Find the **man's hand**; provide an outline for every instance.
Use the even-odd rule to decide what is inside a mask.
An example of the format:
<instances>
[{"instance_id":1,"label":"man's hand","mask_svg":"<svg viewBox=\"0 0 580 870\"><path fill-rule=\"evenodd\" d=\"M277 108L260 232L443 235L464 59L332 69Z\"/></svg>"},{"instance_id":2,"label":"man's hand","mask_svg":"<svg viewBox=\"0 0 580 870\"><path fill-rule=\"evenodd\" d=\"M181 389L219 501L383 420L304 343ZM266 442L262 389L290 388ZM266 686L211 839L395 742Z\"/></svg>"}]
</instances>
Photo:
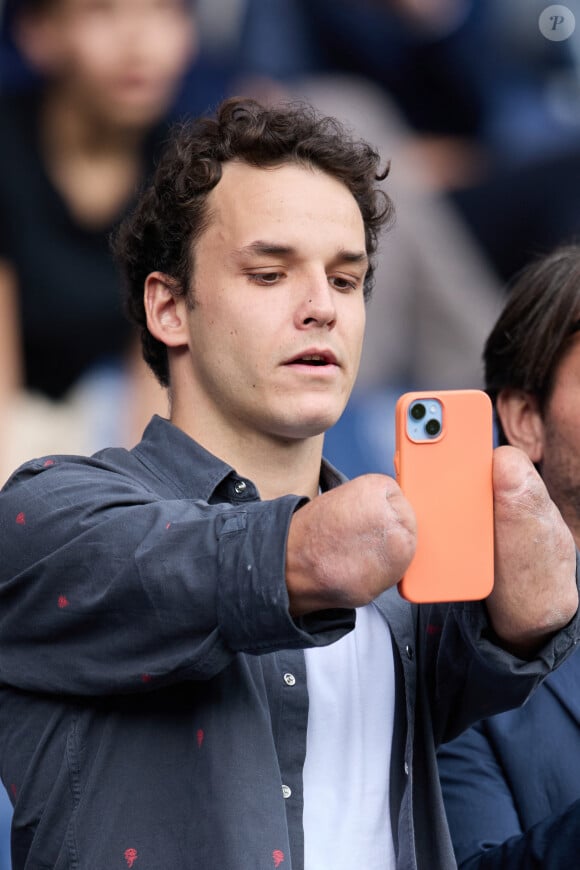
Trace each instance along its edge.
<instances>
[{"instance_id":1,"label":"man's hand","mask_svg":"<svg viewBox=\"0 0 580 870\"><path fill-rule=\"evenodd\" d=\"M578 606L578 597L575 576L575 545L571 534L533 465L525 453L516 447L498 447L494 453L493 477L495 530L495 586L486 603L493 628L501 644L517 655L526 656L531 654L545 642L551 634L566 625L574 615Z\"/></svg>"},{"instance_id":2,"label":"man's hand","mask_svg":"<svg viewBox=\"0 0 580 870\"><path fill-rule=\"evenodd\" d=\"M386 475L368 474L357 478L319 496L298 510L291 521L287 543L286 574L291 613L295 616L327 608L349 608L365 605L399 581L410 563L415 551L416 527L413 510L395 481Z\"/></svg>"}]
</instances>

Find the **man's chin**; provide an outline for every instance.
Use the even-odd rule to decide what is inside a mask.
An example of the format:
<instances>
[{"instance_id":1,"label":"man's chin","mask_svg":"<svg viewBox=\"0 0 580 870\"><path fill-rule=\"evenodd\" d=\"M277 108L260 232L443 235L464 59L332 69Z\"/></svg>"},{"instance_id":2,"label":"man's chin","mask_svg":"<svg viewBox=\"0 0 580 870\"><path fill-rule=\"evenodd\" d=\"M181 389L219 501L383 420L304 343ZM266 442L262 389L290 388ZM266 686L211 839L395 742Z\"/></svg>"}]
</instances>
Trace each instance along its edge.
<instances>
[{"instance_id":1,"label":"man's chin","mask_svg":"<svg viewBox=\"0 0 580 870\"><path fill-rule=\"evenodd\" d=\"M281 428L278 434L283 438L295 441L301 441L306 440L324 435L340 418L340 414L324 415L319 414L310 418L300 421L294 420L289 424Z\"/></svg>"},{"instance_id":2,"label":"man's chin","mask_svg":"<svg viewBox=\"0 0 580 870\"><path fill-rule=\"evenodd\" d=\"M266 416L262 416L262 425L266 427L271 434L286 440L295 441L304 440L321 436L336 424L344 411L346 404L343 396L330 396L322 391L315 395L299 396L288 395L288 400L282 405L278 403L269 409L270 413Z\"/></svg>"}]
</instances>

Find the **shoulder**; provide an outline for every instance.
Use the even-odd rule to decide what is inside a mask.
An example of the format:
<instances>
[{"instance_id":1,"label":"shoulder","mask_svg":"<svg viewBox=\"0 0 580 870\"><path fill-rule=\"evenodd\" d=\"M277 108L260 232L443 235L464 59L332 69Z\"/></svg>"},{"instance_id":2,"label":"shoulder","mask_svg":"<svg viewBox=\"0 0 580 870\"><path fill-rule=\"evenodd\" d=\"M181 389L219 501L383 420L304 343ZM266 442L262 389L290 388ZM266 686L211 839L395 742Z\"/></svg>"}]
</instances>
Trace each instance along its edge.
<instances>
[{"instance_id":1,"label":"shoulder","mask_svg":"<svg viewBox=\"0 0 580 870\"><path fill-rule=\"evenodd\" d=\"M147 471L131 452L121 448L108 448L91 457L76 455L53 455L36 458L21 465L7 480L0 493L1 505L18 497L27 500L48 498L55 504L61 499L71 499L75 493L80 502L93 500L106 491L114 492L148 490L149 476Z\"/></svg>"}]
</instances>

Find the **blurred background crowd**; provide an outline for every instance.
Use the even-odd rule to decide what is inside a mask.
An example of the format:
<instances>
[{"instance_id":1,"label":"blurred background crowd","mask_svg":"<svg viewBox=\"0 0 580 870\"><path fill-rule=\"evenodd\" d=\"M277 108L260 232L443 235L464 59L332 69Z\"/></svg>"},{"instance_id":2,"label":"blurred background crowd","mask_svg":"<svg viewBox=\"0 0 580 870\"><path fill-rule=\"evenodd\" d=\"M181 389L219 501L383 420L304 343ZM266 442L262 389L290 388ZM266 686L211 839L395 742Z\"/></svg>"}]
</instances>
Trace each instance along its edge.
<instances>
[{"instance_id":1,"label":"blurred background crowd","mask_svg":"<svg viewBox=\"0 0 580 870\"><path fill-rule=\"evenodd\" d=\"M26 458L58 452L91 453L110 442L132 446L152 412L166 413L166 400L139 359L138 340L124 320L108 239L151 171L170 124L187 116L209 113L224 96L244 94L267 100L307 99L375 144L392 169L383 186L396 205L397 220L381 244L359 383L341 422L327 435L327 456L348 474L392 470L394 405L398 395L408 389L478 387L482 385L481 350L500 308L507 285L532 256L579 237L580 223L580 0L567 0L565 21L543 15L549 3L536 0L279 0L0 0L0 481ZM9 870L7 802L0 841L0 870Z\"/></svg>"}]
</instances>

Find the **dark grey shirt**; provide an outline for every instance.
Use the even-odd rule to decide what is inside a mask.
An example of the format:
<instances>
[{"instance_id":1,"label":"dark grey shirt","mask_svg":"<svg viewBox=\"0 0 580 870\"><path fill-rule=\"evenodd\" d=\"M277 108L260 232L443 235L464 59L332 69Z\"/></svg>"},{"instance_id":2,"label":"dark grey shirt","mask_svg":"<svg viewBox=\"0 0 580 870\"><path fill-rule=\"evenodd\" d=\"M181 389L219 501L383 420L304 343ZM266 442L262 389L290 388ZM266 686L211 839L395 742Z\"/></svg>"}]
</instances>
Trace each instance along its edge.
<instances>
[{"instance_id":1,"label":"dark grey shirt","mask_svg":"<svg viewBox=\"0 0 580 870\"><path fill-rule=\"evenodd\" d=\"M308 704L303 648L336 641L355 624L353 611L327 611L295 622L289 615L284 573L286 535L291 516L305 499L291 495L263 503L253 485L165 420L155 417L135 450L108 449L92 457L49 457L26 464L6 485L0 497L0 759L3 782L14 803L13 860L14 870L110 870L127 867L137 870L303 870L302 783ZM396 722L391 775L391 814L400 870L454 867L437 776L434 747L480 717L522 702L543 676L571 652L580 635L577 617L546 646L535 662L521 662L497 648L489 638L484 608L477 604L418 608L400 599L395 588L377 600L392 633L396 672ZM321 479L323 489L339 484L340 476L324 463Z\"/></svg>"}]
</instances>

